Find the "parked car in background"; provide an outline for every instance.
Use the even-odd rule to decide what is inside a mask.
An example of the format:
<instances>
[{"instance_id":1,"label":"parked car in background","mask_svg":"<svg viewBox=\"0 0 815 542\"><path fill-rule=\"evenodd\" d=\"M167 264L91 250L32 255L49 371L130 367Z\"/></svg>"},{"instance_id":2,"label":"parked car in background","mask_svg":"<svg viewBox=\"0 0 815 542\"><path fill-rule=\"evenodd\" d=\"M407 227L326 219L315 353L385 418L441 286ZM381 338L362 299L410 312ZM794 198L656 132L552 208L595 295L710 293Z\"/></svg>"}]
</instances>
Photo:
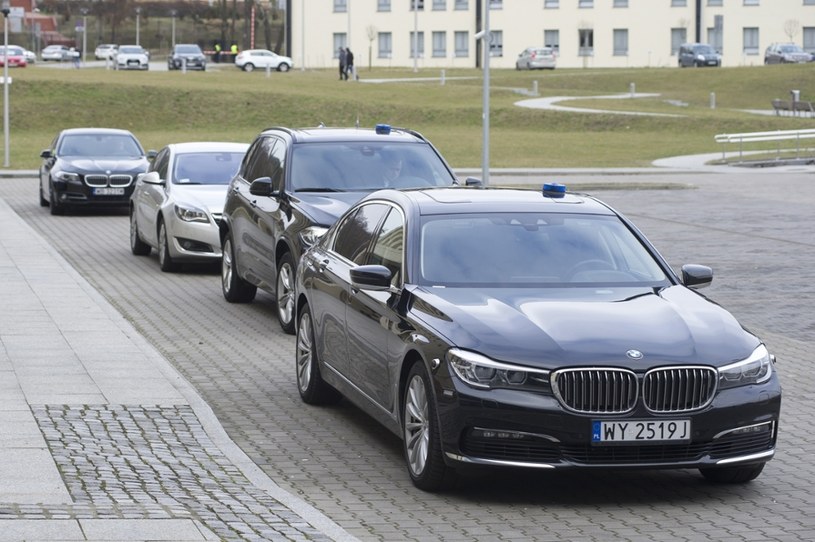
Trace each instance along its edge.
<instances>
[{"instance_id":1,"label":"parked car in background","mask_svg":"<svg viewBox=\"0 0 815 542\"><path fill-rule=\"evenodd\" d=\"M114 68L118 70L149 70L149 55L145 49L138 45L121 45L114 55Z\"/></svg>"},{"instance_id":2,"label":"parked car in background","mask_svg":"<svg viewBox=\"0 0 815 542\"><path fill-rule=\"evenodd\" d=\"M721 67L721 56L711 45L703 43L687 43L681 45L677 54L679 67Z\"/></svg>"},{"instance_id":3,"label":"parked car in background","mask_svg":"<svg viewBox=\"0 0 815 542\"><path fill-rule=\"evenodd\" d=\"M248 72L258 69L265 69L267 68L283 72L289 71L293 66L293 62L290 57L282 56L268 50L262 49L251 49L239 52L235 60L236 67Z\"/></svg>"},{"instance_id":4,"label":"parked car in background","mask_svg":"<svg viewBox=\"0 0 815 542\"><path fill-rule=\"evenodd\" d=\"M101 128L72 128L60 131L49 146L40 153L43 162L39 170L39 202L42 207L50 206L50 213L57 216L74 207L97 207L128 206L137 174L146 172L149 166L148 156L154 156L154 152L146 153L135 136L128 130Z\"/></svg>"},{"instance_id":5,"label":"parked car in background","mask_svg":"<svg viewBox=\"0 0 815 542\"><path fill-rule=\"evenodd\" d=\"M95 49L94 55L97 60L104 60L113 59L118 49L118 45L114 44L99 44Z\"/></svg>"},{"instance_id":6,"label":"parked car in background","mask_svg":"<svg viewBox=\"0 0 815 542\"><path fill-rule=\"evenodd\" d=\"M556 53L552 47L529 47L519 54L516 63L516 70L526 69L530 70L535 69L556 69Z\"/></svg>"},{"instance_id":7,"label":"parked car in background","mask_svg":"<svg viewBox=\"0 0 815 542\"><path fill-rule=\"evenodd\" d=\"M130 202L130 244L133 255L149 255L152 249L157 249L160 268L164 272L174 271L180 262L210 262L220 260L221 252L218 228L229 182L238 169L249 144L243 143L213 142L188 142L168 145L159 151L147 173L139 176Z\"/></svg>"},{"instance_id":8,"label":"parked car in background","mask_svg":"<svg viewBox=\"0 0 815 542\"><path fill-rule=\"evenodd\" d=\"M37 57L36 53L32 51L27 49L23 49L24 56L26 60L27 64L32 64L36 63Z\"/></svg>"},{"instance_id":9,"label":"parked car in background","mask_svg":"<svg viewBox=\"0 0 815 542\"><path fill-rule=\"evenodd\" d=\"M812 61L812 55L806 52L798 45L794 43L773 43L765 50L764 63L767 64L802 63Z\"/></svg>"},{"instance_id":10,"label":"parked car in background","mask_svg":"<svg viewBox=\"0 0 815 542\"><path fill-rule=\"evenodd\" d=\"M295 326L293 293L297 262L305 249L312 245L347 208L368 193L391 184L403 188L426 186L449 186L456 182L455 175L432 144L417 132L380 125L374 129L321 127L298 129L279 127L267 129L257 136L249 148L240 169L230 183L220 227L220 237L223 256L221 278L223 295L228 302L248 302L255 298L257 287L275 295L278 319L283 330L292 334Z\"/></svg>"},{"instance_id":11,"label":"parked car in background","mask_svg":"<svg viewBox=\"0 0 815 542\"><path fill-rule=\"evenodd\" d=\"M200 47L195 44L176 44L168 57L168 70L177 70L182 69L186 64L186 69L206 71L207 62L206 57Z\"/></svg>"},{"instance_id":12,"label":"parked car in background","mask_svg":"<svg viewBox=\"0 0 815 542\"><path fill-rule=\"evenodd\" d=\"M26 67L28 62L26 58L25 51L22 47L10 45L8 47L0 46L0 67L4 66L5 60L8 57L8 64L9 68L14 67Z\"/></svg>"},{"instance_id":13,"label":"parked car in background","mask_svg":"<svg viewBox=\"0 0 815 542\"><path fill-rule=\"evenodd\" d=\"M679 276L631 222L592 196L566 194L564 185L545 185L543 191L459 187L375 192L347 211L299 262L296 293L297 329L295 367L298 391L306 404L332 403L342 395L401 438L409 474L416 487L431 491L445 487L459 467L551 469L680 469L697 468L709 482L744 483L755 479L775 453L782 393L771 353L759 338L741 326L732 315L694 290L712 282L712 269L698 265L684 265Z\"/></svg>"},{"instance_id":14,"label":"parked car in background","mask_svg":"<svg viewBox=\"0 0 815 542\"><path fill-rule=\"evenodd\" d=\"M79 56L79 52L64 45L50 45L41 50L41 55L42 61L65 61L72 60Z\"/></svg>"}]
</instances>

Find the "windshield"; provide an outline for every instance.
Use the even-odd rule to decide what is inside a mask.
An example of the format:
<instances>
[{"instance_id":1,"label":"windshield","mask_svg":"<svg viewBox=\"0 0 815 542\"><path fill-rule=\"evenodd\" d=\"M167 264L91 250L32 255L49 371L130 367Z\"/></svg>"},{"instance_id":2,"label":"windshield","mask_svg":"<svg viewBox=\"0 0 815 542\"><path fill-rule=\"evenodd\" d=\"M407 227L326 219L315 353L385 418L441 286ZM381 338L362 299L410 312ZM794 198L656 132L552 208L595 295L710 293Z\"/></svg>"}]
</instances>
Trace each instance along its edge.
<instances>
[{"instance_id":1,"label":"windshield","mask_svg":"<svg viewBox=\"0 0 815 542\"><path fill-rule=\"evenodd\" d=\"M388 187L403 188L453 185L455 179L431 146L424 144L407 143L397 144L384 144L357 142L317 143L295 146L291 163L291 186L294 191L371 191Z\"/></svg>"},{"instance_id":2,"label":"windshield","mask_svg":"<svg viewBox=\"0 0 815 542\"><path fill-rule=\"evenodd\" d=\"M244 153L240 152L199 152L181 154L177 155L172 180L173 184L228 184L232 177L239 169Z\"/></svg>"},{"instance_id":3,"label":"windshield","mask_svg":"<svg viewBox=\"0 0 815 542\"><path fill-rule=\"evenodd\" d=\"M699 46L695 47L695 52L698 54L715 54L715 52L712 47L707 45L702 45L704 46Z\"/></svg>"},{"instance_id":4,"label":"windshield","mask_svg":"<svg viewBox=\"0 0 815 542\"><path fill-rule=\"evenodd\" d=\"M121 47L120 49L119 47L119 52L125 54L142 54L144 50L140 47Z\"/></svg>"},{"instance_id":5,"label":"windshield","mask_svg":"<svg viewBox=\"0 0 815 542\"><path fill-rule=\"evenodd\" d=\"M178 45L175 51L179 54L202 54L201 50L198 46L194 45Z\"/></svg>"},{"instance_id":6,"label":"windshield","mask_svg":"<svg viewBox=\"0 0 815 542\"><path fill-rule=\"evenodd\" d=\"M594 287L605 285L644 286L654 287L666 285L667 277L654 258L632 232L615 216L517 212L470 215L425 216L420 235L419 282L425 285L479 287L569 286Z\"/></svg>"},{"instance_id":7,"label":"windshield","mask_svg":"<svg viewBox=\"0 0 815 542\"><path fill-rule=\"evenodd\" d=\"M787 45L781 47L781 51L785 53L794 53L803 52L803 51L799 46L795 45Z\"/></svg>"},{"instance_id":8,"label":"windshield","mask_svg":"<svg viewBox=\"0 0 815 542\"><path fill-rule=\"evenodd\" d=\"M81 135L68 135L63 138L58 149L58 154L70 156L101 157L138 157L145 154L138 143L132 136L115 134L83 134Z\"/></svg>"}]
</instances>

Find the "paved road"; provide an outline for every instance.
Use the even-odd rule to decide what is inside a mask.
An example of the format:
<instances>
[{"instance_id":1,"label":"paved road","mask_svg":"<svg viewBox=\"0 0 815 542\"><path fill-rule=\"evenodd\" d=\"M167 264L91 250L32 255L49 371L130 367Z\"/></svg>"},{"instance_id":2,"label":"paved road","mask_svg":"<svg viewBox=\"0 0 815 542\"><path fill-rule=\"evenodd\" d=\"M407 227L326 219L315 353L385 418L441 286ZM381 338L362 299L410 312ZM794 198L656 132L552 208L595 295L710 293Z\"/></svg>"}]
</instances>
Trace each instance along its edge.
<instances>
[{"instance_id":1,"label":"paved road","mask_svg":"<svg viewBox=\"0 0 815 542\"><path fill-rule=\"evenodd\" d=\"M123 214L85 214L55 218L37 204L35 179L0 179L0 195L35 229L51 240L64 257L164 354L210 404L234 442L281 487L300 496L361 540L815 540L815 463L815 439L810 424L813 411L815 319L812 271L815 267L815 177L812 173L618 175L600 182L597 176L546 177L589 190L634 219L674 266L689 262L711 264L718 274L706 294L728 307L748 326L763 335L776 356L785 394L778 454L755 483L736 487L707 485L695 471L537 473L496 471L463 480L448 494L430 495L413 488L405 472L398 440L347 403L328 408L307 407L299 401L293 372L293 338L282 334L274 319L272 297L263 294L251 305L229 305L222 298L216 269L189 268L173 275L159 272L156 255L139 259L129 253L127 217ZM544 179L526 176L511 181L536 184Z\"/></svg>"}]
</instances>

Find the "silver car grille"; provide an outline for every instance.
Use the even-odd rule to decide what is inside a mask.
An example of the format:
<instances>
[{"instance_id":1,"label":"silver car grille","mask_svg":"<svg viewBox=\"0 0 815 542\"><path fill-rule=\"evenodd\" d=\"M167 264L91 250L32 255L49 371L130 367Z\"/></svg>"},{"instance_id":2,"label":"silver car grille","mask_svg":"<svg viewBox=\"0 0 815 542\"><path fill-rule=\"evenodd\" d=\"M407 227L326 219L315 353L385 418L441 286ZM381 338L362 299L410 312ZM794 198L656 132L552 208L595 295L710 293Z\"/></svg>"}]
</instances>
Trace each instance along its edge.
<instances>
[{"instance_id":1,"label":"silver car grille","mask_svg":"<svg viewBox=\"0 0 815 542\"><path fill-rule=\"evenodd\" d=\"M584 368L555 371L552 376L552 386L556 397L564 407L574 412L592 414L618 414L633 411L640 396L646 409L656 413L674 413L696 410L707 406L713 399L717 386L717 373L714 368L681 366L655 369L645 374L640 385L637 375L632 371L614 368Z\"/></svg>"},{"instance_id":2,"label":"silver car grille","mask_svg":"<svg viewBox=\"0 0 815 542\"><path fill-rule=\"evenodd\" d=\"M108 175L102 174L91 174L89 175L85 175L84 179L86 184L91 187L105 187L109 186L114 187L128 187L132 182L133 178L131 175L121 174Z\"/></svg>"},{"instance_id":3,"label":"silver car grille","mask_svg":"<svg viewBox=\"0 0 815 542\"><path fill-rule=\"evenodd\" d=\"M643 380L643 402L648 410L661 413L690 411L702 408L711 402L717 387L718 374L713 368L697 367L666 367L647 372Z\"/></svg>"}]
</instances>

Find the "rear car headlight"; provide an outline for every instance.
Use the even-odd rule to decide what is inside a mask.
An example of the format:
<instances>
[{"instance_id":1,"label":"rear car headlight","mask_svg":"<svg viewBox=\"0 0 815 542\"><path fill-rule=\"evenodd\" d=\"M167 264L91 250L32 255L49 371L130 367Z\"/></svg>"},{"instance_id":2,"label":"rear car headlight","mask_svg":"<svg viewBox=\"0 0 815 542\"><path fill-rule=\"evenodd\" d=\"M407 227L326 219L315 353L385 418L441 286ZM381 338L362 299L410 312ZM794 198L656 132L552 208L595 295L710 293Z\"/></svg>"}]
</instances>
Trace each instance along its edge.
<instances>
[{"instance_id":1,"label":"rear car headlight","mask_svg":"<svg viewBox=\"0 0 815 542\"><path fill-rule=\"evenodd\" d=\"M539 391L549 388L549 371L536 369L498 362L480 354L454 348L449 350L446 355L447 360L455 375L466 384L480 389L505 388L512 388L535 389Z\"/></svg>"},{"instance_id":2,"label":"rear car headlight","mask_svg":"<svg viewBox=\"0 0 815 542\"><path fill-rule=\"evenodd\" d=\"M299 235L302 243L306 249L314 245L327 231L327 227L316 226L312 226L302 230Z\"/></svg>"},{"instance_id":3,"label":"rear car headlight","mask_svg":"<svg viewBox=\"0 0 815 542\"><path fill-rule=\"evenodd\" d=\"M719 388L724 389L766 382L772 376L773 368L773 363L772 358L764 345L759 345L748 358L725 366L718 369L719 375Z\"/></svg>"},{"instance_id":4,"label":"rear car headlight","mask_svg":"<svg viewBox=\"0 0 815 542\"><path fill-rule=\"evenodd\" d=\"M180 205L176 204L174 207L175 214L183 221L188 222L199 222L208 223L209 219L207 214L203 209L188 205Z\"/></svg>"}]
</instances>

